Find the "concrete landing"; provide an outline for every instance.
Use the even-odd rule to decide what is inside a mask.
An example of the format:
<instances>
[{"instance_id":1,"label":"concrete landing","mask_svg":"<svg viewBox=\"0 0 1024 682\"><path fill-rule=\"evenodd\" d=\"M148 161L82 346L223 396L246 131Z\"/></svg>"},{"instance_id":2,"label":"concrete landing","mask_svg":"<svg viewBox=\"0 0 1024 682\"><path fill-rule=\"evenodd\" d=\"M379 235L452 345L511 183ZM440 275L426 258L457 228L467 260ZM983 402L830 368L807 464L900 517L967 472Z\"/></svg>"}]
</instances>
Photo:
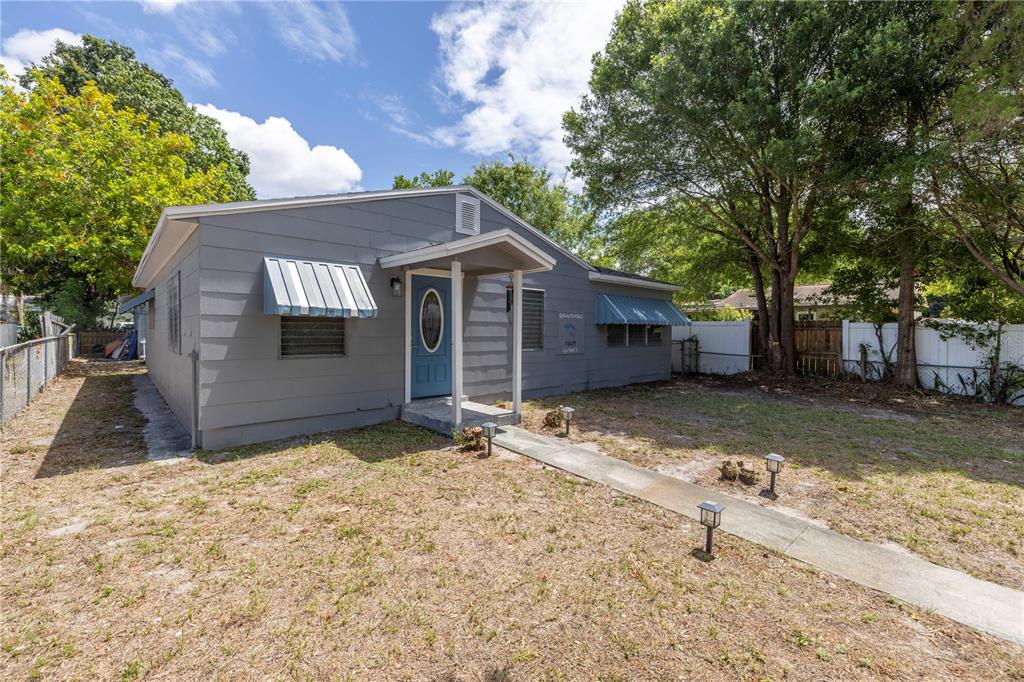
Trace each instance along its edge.
<instances>
[{"instance_id":1,"label":"concrete landing","mask_svg":"<svg viewBox=\"0 0 1024 682\"><path fill-rule=\"evenodd\" d=\"M860 541L833 531L821 524L799 518L717 492L592 451L555 438L535 434L516 427L500 428L493 443L552 466L697 520L699 516L696 505L705 499L725 504L721 530L779 551L789 556L962 623L1019 644L1024 644L1024 593L975 578L965 573L933 564L906 550Z\"/></svg>"},{"instance_id":2,"label":"concrete landing","mask_svg":"<svg viewBox=\"0 0 1024 682\"><path fill-rule=\"evenodd\" d=\"M405 421L450 436L455 428L452 416L452 397L439 397L415 400L402 406L401 418ZM462 426L479 426L487 422L493 422L501 426L516 424L521 420L514 412L489 405L473 402L462 398Z\"/></svg>"}]
</instances>

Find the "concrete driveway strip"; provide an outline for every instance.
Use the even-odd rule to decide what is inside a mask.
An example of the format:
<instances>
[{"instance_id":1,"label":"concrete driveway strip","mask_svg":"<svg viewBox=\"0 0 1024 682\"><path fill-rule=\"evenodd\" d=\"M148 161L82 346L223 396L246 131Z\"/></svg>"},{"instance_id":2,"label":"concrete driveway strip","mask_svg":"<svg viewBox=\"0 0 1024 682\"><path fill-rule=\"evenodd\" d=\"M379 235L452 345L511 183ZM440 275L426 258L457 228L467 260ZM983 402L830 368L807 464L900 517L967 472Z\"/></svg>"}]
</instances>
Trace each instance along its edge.
<instances>
[{"instance_id":1,"label":"concrete driveway strip","mask_svg":"<svg viewBox=\"0 0 1024 682\"><path fill-rule=\"evenodd\" d=\"M834 532L823 525L729 496L577 446L560 439L535 434L516 427L502 427L494 439L496 444L546 464L697 520L699 516L696 505L705 499L726 504L721 527L723 531L776 550L796 559L1002 638L1024 645L1024 593L975 578L965 573L933 564L903 549L865 542Z\"/></svg>"}]
</instances>

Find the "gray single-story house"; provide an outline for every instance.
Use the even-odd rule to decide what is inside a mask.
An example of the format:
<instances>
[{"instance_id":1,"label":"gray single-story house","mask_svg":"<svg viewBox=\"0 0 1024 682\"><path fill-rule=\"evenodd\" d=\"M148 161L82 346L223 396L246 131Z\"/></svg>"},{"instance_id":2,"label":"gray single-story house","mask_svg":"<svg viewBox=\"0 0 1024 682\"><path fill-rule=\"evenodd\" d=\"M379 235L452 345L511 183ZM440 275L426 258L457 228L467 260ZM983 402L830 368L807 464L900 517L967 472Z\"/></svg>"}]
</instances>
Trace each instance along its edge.
<instances>
[{"instance_id":1,"label":"gray single-story house","mask_svg":"<svg viewBox=\"0 0 1024 682\"><path fill-rule=\"evenodd\" d=\"M441 430L485 421L518 422L523 398L664 379L670 376L670 326L687 320L671 303L672 284L589 265L476 189L460 186L279 199L165 209L133 277L147 307L147 362L151 378L198 447L215 448L402 418Z\"/></svg>"}]
</instances>

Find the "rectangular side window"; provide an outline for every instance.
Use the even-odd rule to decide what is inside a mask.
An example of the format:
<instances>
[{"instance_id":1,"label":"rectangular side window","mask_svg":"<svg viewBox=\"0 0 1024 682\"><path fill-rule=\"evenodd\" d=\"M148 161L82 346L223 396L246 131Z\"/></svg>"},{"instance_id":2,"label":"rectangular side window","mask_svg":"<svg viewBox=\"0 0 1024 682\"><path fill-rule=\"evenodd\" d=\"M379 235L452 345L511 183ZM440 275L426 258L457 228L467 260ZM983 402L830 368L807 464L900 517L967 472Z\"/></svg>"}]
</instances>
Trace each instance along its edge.
<instances>
[{"instance_id":1,"label":"rectangular side window","mask_svg":"<svg viewBox=\"0 0 1024 682\"><path fill-rule=\"evenodd\" d=\"M345 317L280 316L280 357L291 357L340 356L345 354Z\"/></svg>"},{"instance_id":2,"label":"rectangular side window","mask_svg":"<svg viewBox=\"0 0 1024 682\"><path fill-rule=\"evenodd\" d=\"M167 282L168 293L167 300L168 338L168 345L170 352L181 354L180 301L180 271L178 271Z\"/></svg>"},{"instance_id":3,"label":"rectangular side window","mask_svg":"<svg viewBox=\"0 0 1024 682\"><path fill-rule=\"evenodd\" d=\"M625 345L626 339L626 325L612 324L614 325L607 325L607 345L610 347L620 347Z\"/></svg>"},{"instance_id":4,"label":"rectangular side window","mask_svg":"<svg viewBox=\"0 0 1024 682\"><path fill-rule=\"evenodd\" d=\"M647 330L647 346L658 346L662 344L663 327L659 326L649 326Z\"/></svg>"},{"instance_id":5,"label":"rectangular side window","mask_svg":"<svg viewBox=\"0 0 1024 682\"><path fill-rule=\"evenodd\" d=\"M523 297L522 338L524 351L543 350L544 315L545 305L545 294L543 290L529 289L523 289L522 293Z\"/></svg>"}]
</instances>

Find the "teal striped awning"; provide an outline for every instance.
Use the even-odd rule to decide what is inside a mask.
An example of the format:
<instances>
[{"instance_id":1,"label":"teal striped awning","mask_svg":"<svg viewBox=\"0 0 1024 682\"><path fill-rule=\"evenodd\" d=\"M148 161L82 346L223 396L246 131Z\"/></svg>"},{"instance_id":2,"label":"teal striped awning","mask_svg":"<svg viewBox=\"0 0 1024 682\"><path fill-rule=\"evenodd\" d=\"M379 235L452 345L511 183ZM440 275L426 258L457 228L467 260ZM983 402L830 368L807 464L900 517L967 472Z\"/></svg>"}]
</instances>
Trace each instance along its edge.
<instances>
[{"instance_id":1,"label":"teal striped awning","mask_svg":"<svg viewBox=\"0 0 1024 682\"><path fill-rule=\"evenodd\" d=\"M377 316L377 307L362 273L357 265L271 257L264 257L264 314L271 315L344 317L372 318Z\"/></svg>"},{"instance_id":2,"label":"teal striped awning","mask_svg":"<svg viewBox=\"0 0 1024 682\"><path fill-rule=\"evenodd\" d=\"M691 321L669 300L610 294L597 294L595 298L595 324L622 324L663 326L670 325L688 325Z\"/></svg>"}]
</instances>

